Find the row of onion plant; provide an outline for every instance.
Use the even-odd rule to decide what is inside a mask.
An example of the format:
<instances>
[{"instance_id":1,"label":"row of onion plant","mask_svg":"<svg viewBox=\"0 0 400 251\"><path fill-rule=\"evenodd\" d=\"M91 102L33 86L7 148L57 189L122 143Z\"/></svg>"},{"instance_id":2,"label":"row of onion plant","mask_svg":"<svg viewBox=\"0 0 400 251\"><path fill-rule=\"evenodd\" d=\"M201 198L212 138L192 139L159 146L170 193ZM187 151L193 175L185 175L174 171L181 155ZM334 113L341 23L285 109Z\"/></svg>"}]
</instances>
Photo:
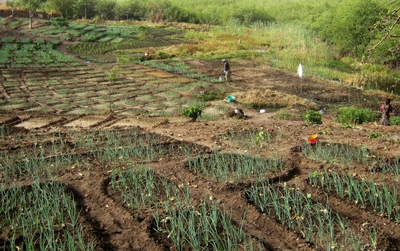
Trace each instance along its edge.
<instances>
[{"instance_id":1,"label":"row of onion plant","mask_svg":"<svg viewBox=\"0 0 400 251\"><path fill-rule=\"evenodd\" d=\"M232 154L215 152L208 156L196 157L192 156L189 151L187 154L188 161L187 168L197 174L203 175L211 180L219 182L238 181L249 178L252 178L262 180L266 179L268 174L280 173L284 168L284 160L283 156L272 156L268 159L240 154Z\"/></svg>"},{"instance_id":2,"label":"row of onion plant","mask_svg":"<svg viewBox=\"0 0 400 251\"><path fill-rule=\"evenodd\" d=\"M396 182L400 180L400 160L399 158L395 158L394 160L385 161L381 160L373 160L370 166L370 171L374 173L381 171L384 173L390 173L395 175Z\"/></svg>"},{"instance_id":3,"label":"row of onion plant","mask_svg":"<svg viewBox=\"0 0 400 251\"><path fill-rule=\"evenodd\" d=\"M275 186L265 182L256 184L246 190L246 194L250 201L259 207L261 211L276 218L282 224L292 230L301 233L304 239L314 244L315 247L327 250L364 250L363 237L357 234L349 228L349 222L347 222L337 213L327 206L323 206L321 203L313 201L310 194L305 195L299 190L295 188L289 187L285 184L281 186ZM370 231L371 235L375 231Z\"/></svg>"},{"instance_id":4,"label":"row of onion plant","mask_svg":"<svg viewBox=\"0 0 400 251\"><path fill-rule=\"evenodd\" d=\"M154 229L155 233L169 238L173 241L176 250L240 250L241 248L245 250L264 250L263 245L258 240L254 240L244 232L244 220L240 223L235 224L229 215L225 214L223 210L214 203L207 204L205 199L196 205L193 205L189 188L184 184L177 184L171 181L161 177L148 168L144 167L140 167L135 169L130 167L128 171L114 170L112 173L111 184L113 189L121 192L121 196L125 204L129 207L140 212L141 210L151 208L154 218Z\"/></svg>"},{"instance_id":5,"label":"row of onion plant","mask_svg":"<svg viewBox=\"0 0 400 251\"><path fill-rule=\"evenodd\" d=\"M17 186L5 188L4 186L0 187L0 199L1 203L0 212L0 228L2 233L7 233L6 242L3 243L6 250L95 250L94 240L89 240L83 235L82 227L79 223L80 214L72 193L66 191L65 187L58 183L54 182L40 183L36 181L29 187L25 187Z\"/></svg>"},{"instance_id":6,"label":"row of onion plant","mask_svg":"<svg viewBox=\"0 0 400 251\"><path fill-rule=\"evenodd\" d=\"M180 155L184 156L188 152L190 153L196 149L196 145L184 145L180 142L173 142L165 143L167 139L153 133L140 133L139 130L117 131L102 130L94 132L72 132L69 134L59 133L55 133L51 135L50 139L30 138L35 142L22 148L18 148L14 150L6 149L0 151L0 176L6 180L13 180L14 178L31 177L50 177L60 172L72 167L79 169L84 169L88 167L89 163L88 159L95 159L102 164L120 164L138 162L151 162L163 157ZM6 138L6 129L3 127L3 138ZM23 135L20 139L24 139Z\"/></svg>"},{"instance_id":7,"label":"row of onion plant","mask_svg":"<svg viewBox=\"0 0 400 251\"><path fill-rule=\"evenodd\" d=\"M261 128L261 130L253 129L248 130L240 131L229 130L227 133L220 135L220 138L229 141L235 145L243 149L250 149L258 147L262 148L263 147L267 146L272 142L279 141L282 136L282 132L280 130L276 135L272 135L268 132L264 132Z\"/></svg>"},{"instance_id":8,"label":"row of onion plant","mask_svg":"<svg viewBox=\"0 0 400 251\"><path fill-rule=\"evenodd\" d=\"M308 145L302 146L302 151L303 155L309 158L330 163L338 163L344 165L356 161L360 163L367 164L369 161L369 152L367 148L363 147L355 147L350 145L342 144L330 143L325 144L317 144L314 146Z\"/></svg>"},{"instance_id":9,"label":"row of onion plant","mask_svg":"<svg viewBox=\"0 0 400 251\"><path fill-rule=\"evenodd\" d=\"M367 180L363 179L358 179L353 175L348 174L346 175L339 174L333 171L330 172L326 171L322 173L316 172L309 174L309 181L312 186L318 186L324 189L325 191L334 192L341 198L346 198L364 207L370 206L374 211L381 215L387 215L389 220L395 220L396 223L400 222L400 210L398 204L398 188L395 186L388 186L383 182L379 184L372 179Z\"/></svg>"}]
</instances>

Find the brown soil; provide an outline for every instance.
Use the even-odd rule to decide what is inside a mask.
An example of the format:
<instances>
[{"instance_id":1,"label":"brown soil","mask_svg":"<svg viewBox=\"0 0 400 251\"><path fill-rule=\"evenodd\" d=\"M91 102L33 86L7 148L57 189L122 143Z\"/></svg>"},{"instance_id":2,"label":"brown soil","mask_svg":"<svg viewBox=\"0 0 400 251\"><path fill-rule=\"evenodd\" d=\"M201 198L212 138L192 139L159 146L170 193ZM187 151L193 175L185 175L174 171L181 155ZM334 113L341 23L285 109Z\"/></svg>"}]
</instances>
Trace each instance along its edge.
<instances>
[{"instance_id":1,"label":"brown soil","mask_svg":"<svg viewBox=\"0 0 400 251\"><path fill-rule=\"evenodd\" d=\"M234 104L222 101L210 102L210 106L227 103L231 109L226 115L215 121L192 121L182 116L167 118L127 117L116 113L98 116L85 121L81 116L22 112L18 110L2 115L1 124L9 129L11 133L1 141L0 148L5 151L34 145L34 135L45 138L53 132L60 131L65 134L71 130L88 131L117 128L122 131L137 127L144 132L152 132L165 137L170 141L195 144L205 152L216 151L234 153L269 155L274 152L284 156L286 165L292 167L289 172L280 176L275 182L284 182L301 190L324 202L327 198L322 192L308 185L307 180L309 173L324 167L323 163L307 159L299 150L307 141L308 136L318 133L321 144L331 142L366 147L372 152L388 159L400 156L400 134L398 126L381 126L377 123L368 123L349 129L335 122L334 106L343 104L378 110L380 102L386 97L386 93L372 93L330 82L307 77L300 81L298 75L244 60L232 59L230 62L233 69L232 83L225 83L238 100ZM94 159L87 170L70 169L59 174L57 181L65 185L73 191L79 207L83 209L82 219L86 224L84 229L88 235L96 237L96 250L175 250L170 241L154 237L152 230L152 215L149 210L136 212L126 207L117 193L112 191L109 184L110 171L113 167L103 166ZM170 180L189 185L193 196L200 201L207 196L218 202L221 208L232 208L226 212L232 214L232 220L239 223L245 213L246 217L244 228L247 233L261 240L266 250L317 250L314 246L303 239L300 234L282 225L273 217L260 212L258 208L247 200L244 193L245 184L235 184L213 182L191 172L185 166L186 158L179 155L175 158L166 158L149 164L156 173ZM332 194L328 194L330 203L334 209L356 226L361 226L366 223L375 224L379 230L379 239L378 250L400 250L400 227L387 219L350 202L338 198ZM242 149L221 137L230 131L240 132L253 129L275 135L276 139L262 148ZM273 112L260 113L259 109L278 108L293 104L288 111L300 115L309 109L327 108L320 125L309 125L300 117L289 120L278 120ZM190 59L185 61L196 71L217 77L222 66L221 62ZM333 166L339 170L345 168L361 177L374 177L362 164L343 167ZM232 114L234 108L242 109L245 117L240 119ZM395 108L394 115L399 115L400 100L394 100L392 104ZM38 120L39 126L31 119L35 117L48 118L48 124ZM2 31L1 36L18 35L17 31ZM13 140L17 134L28 140L21 143ZM378 132L385 136L377 138L370 138L371 132ZM246 103L252 103L258 109L249 109ZM3 87L3 99L7 101L7 93ZM159 72L152 75L159 76L163 74ZM389 176L388 181L396 182ZM100 66L92 63L91 67ZM0 242L0 247L6 245ZM203 89L195 92L207 91Z\"/></svg>"}]
</instances>

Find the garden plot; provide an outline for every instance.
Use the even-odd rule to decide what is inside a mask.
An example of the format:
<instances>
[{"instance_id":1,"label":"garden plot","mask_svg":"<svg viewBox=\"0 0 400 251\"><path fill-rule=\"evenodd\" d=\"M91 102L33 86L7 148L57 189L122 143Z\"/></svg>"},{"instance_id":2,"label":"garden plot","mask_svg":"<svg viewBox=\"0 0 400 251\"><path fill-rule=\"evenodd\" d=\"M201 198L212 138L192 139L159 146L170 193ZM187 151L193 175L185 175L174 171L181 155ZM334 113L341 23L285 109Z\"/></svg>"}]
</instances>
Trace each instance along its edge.
<instances>
[{"instance_id":1,"label":"garden plot","mask_svg":"<svg viewBox=\"0 0 400 251\"><path fill-rule=\"evenodd\" d=\"M6 124L14 123L20 121L20 119L18 117L10 115L4 115L6 116L1 116L0 119L0 124L3 125L8 125Z\"/></svg>"},{"instance_id":2,"label":"garden plot","mask_svg":"<svg viewBox=\"0 0 400 251\"><path fill-rule=\"evenodd\" d=\"M22 248L33 250L39 249L43 250L51 248L62 250L70 249L95 250L95 237L85 234L83 228L88 228L83 217L79 213L82 209L77 206L73 198L74 194L62 185L55 182L47 182L43 183L35 182L30 186L18 187L12 186L0 188L3 208L7 208L5 213L1 214L0 219L1 229L9 234L3 237L0 247L5 250L18 250Z\"/></svg>"},{"instance_id":3,"label":"garden plot","mask_svg":"<svg viewBox=\"0 0 400 251\"><path fill-rule=\"evenodd\" d=\"M84 116L80 118L79 118L64 125L66 127L77 127L86 128L95 126L105 121L105 118L101 116ZM72 114L84 114L87 112L80 112L80 109L79 109L69 112Z\"/></svg>"},{"instance_id":4,"label":"garden plot","mask_svg":"<svg viewBox=\"0 0 400 251\"><path fill-rule=\"evenodd\" d=\"M153 77L162 78L173 78L178 76L171 74L167 72L161 71L153 71L151 72L145 72L146 75L155 76Z\"/></svg>"},{"instance_id":5,"label":"garden plot","mask_svg":"<svg viewBox=\"0 0 400 251\"><path fill-rule=\"evenodd\" d=\"M61 121L65 119L62 117L34 117L36 118L31 118L16 125L14 126L16 127L28 129L34 129L44 127L46 127L50 125Z\"/></svg>"}]
</instances>

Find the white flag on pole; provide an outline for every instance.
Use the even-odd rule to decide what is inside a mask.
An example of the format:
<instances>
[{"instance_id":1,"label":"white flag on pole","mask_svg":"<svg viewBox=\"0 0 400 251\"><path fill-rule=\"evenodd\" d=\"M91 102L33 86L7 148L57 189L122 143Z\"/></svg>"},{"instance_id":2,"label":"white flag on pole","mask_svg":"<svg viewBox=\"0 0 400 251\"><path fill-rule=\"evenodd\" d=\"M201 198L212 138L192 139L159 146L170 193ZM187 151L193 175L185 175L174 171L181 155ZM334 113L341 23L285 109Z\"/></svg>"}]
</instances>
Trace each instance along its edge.
<instances>
[{"instance_id":1,"label":"white flag on pole","mask_svg":"<svg viewBox=\"0 0 400 251\"><path fill-rule=\"evenodd\" d=\"M302 64L300 63L298 67L298 70L297 71L300 78L302 78L303 74Z\"/></svg>"}]
</instances>

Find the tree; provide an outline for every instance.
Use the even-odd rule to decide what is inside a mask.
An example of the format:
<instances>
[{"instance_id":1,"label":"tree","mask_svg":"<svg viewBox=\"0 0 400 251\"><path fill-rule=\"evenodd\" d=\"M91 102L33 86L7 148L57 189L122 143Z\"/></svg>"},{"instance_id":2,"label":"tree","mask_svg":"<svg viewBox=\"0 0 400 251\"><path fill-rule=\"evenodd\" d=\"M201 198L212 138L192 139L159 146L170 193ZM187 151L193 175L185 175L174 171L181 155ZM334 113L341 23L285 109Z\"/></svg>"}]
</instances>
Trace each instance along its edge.
<instances>
[{"instance_id":1,"label":"tree","mask_svg":"<svg viewBox=\"0 0 400 251\"><path fill-rule=\"evenodd\" d=\"M6 6L8 6L12 8L12 17L14 17L14 9L16 6L15 1L11 0L7 0L6 2Z\"/></svg>"},{"instance_id":2,"label":"tree","mask_svg":"<svg viewBox=\"0 0 400 251\"><path fill-rule=\"evenodd\" d=\"M32 26L32 19L35 13L38 9L42 8L44 3L47 1L45 0L10 0L6 3L12 4L12 6L15 6L25 10L28 10L29 14L29 27L31 30Z\"/></svg>"},{"instance_id":3,"label":"tree","mask_svg":"<svg viewBox=\"0 0 400 251\"><path fill-rule=\"evenodd\" d=\"M83 18L85 19L92 18L96 15L95 8L95 0L79 0L75 2L74 6L73 17L76 18Z\"/></svg>"},{"instance_id":4,"label":"tree","mask_svg":"<svg viewBox=\"0 0 400 251\"><path fill-rule=\"evenodd\" d=\"M56 12L61 13L62 16L66 18L68 18L68 13L72 18L73 7L75 3L75 1L73 0L47 0L46 4L46 8Z\"/></svg>"},{"instance_id":5,"label":"tree","mask_svg":"<svg viewBox=\"0 0 400 251\"><path fill-rule=\"evenodd\" d=\"M96 11L98 16L102 19L109 20L111 20L115 18L115 13L116 1L114 0L98 0L96 4L95 5L95 11Z\"/></svg>"},{"instance_id":6,"label":"tree","mask_svg":"<svg viewBox=\"0 0 400 251\"><path fill-rule=\"evenodd\" d=\"M334 19L333 39L337 45L342 45L342 52L347 52L352 55L361 57L365 54L367 46L368 46L375 35L371 31L376 22L380 19L380 14L382 10L379 7L373 0L348 0L342 2L339 6L337 14Z\"/></svg>"},{"instance_id":7,"label":"tree","mask_svg":"<svg viewBox=\"0 0 400 251\"><path fill-rule=\"evenodd\" d=\"M336 46L338 48L342 55L348 55L361 58L367 54L367 49L371 41L375 38L376 34L372 32L373 28L377 21L381 19L381 15L383 8L378 5L374 0L344 0L334 6L330 13L323 13L314 28L317 26L317 29L321 38Z\"/></svg>"},{"instance_id":8,"label":"tree","mask_svg":"<svg viewBox=\"0 0 400 251\"><path fill-rule=\"evenodd\" d=\"M376 24L375 29L379 35L377 37L374 41L369 51L370 53L368 59L369 60L374 62L378 61L383 62L394 68L400 67L400 6L393 6L381 20Z\"/></svg>"},{"instance_id":9,"label":"tree","mask_svg":"<svg viewBox=\"0 0 400 251\"><path fill-rule=\"evenodd\" d=\"M69 27L69 23L67 18L59 17L55 17L57 18L53 18L51 22L52 26L54 26L58 28L59 29L60 41L61 39L61 28L66 27L64 28L68 28Z\"/></svg>"}]
</instances>

